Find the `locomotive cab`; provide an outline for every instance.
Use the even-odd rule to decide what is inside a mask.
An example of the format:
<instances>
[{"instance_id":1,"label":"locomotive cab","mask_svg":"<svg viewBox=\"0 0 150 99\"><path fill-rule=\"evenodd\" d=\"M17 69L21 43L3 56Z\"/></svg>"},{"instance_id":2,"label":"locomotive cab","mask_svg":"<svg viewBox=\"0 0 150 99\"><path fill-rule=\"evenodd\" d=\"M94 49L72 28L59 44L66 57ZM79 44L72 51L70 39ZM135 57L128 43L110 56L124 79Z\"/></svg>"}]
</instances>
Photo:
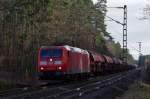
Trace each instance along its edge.
<instances>
[{"instance_id":1,"label":"locomotive cab","mask_svg":"<svg viewBox=\"0 0 150 99\"><path fill-rule=\"evenodd\" d=\"M64 48L56 47L52 48L54 47L41 47L39 51L38 60L38 71L40 75L47 76L56 75L60 75L65 74L66 68L66 64L67 58L66 56L67 52Z\"/></svg>"}]
</instances>

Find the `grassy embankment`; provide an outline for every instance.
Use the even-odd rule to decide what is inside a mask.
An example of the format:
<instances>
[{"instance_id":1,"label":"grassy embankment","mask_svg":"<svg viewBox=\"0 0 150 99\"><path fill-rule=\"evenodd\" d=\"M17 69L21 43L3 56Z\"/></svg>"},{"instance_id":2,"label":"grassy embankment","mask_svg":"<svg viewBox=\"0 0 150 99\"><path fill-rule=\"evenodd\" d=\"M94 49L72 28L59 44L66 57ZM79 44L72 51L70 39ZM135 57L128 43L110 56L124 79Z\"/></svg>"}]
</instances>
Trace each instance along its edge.
<instances>
[{"instance_id":1,"label":"grassy embankment","mask_svg":"<svg viewBox=\"0 0 150 99\"><path fill-rule=\"evenodd\" d=\"M150 99L150 85L140 82L137 82L135 83L128 88L130 89L126 92L125 93L124 95L116 99Z\"/></svg>"},{"instance_id":2,"label":"grassy embankment","mask_svg":"<svg viewBox=\"0 0 150 99\"><path fill-rule=\"evenodd\" d=\"M11 82L4 81L0 81L0 91L6 90L10 89L14 87L13 84L9 83Z\"/></svg>"}]
</instances>

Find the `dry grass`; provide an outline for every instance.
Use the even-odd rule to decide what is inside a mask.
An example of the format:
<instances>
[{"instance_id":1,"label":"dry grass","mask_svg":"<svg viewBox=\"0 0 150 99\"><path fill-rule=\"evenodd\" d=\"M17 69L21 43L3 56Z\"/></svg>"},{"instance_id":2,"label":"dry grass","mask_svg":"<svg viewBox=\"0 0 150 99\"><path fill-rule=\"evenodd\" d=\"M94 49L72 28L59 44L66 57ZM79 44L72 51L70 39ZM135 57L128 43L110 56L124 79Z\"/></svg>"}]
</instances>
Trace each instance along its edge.
<instances>
[{"instance_id":1,"label":"dry grass","mask_svg":"<svg viewBox=\"0 0 150 99\"><path fill-rule=\"evenodd\" d=\"M10 82L4 81L1 80L0 83L0 91L9 89L13 87L13 86Z\"/></svg>"},{"instance_id":2,"label":"dry grass","mask_svg":"<svg viewBox=\"0 0 150 99\"><path fill-rule=\"evenodd\" d=\"M150 85L142 83L143 82L137 82L135 83L129 87L129 90L122 96L116 99L150 99Z\"/></svg>"}]
</instances>

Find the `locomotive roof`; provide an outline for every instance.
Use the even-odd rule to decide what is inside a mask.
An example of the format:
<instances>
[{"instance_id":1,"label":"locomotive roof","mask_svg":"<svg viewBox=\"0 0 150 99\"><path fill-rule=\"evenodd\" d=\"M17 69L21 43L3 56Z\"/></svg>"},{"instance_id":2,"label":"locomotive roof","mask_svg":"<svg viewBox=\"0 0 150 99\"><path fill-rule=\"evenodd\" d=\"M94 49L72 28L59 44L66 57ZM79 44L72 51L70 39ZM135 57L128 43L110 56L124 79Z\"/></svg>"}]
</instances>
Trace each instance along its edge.
<instances>
[{"instance_id":1,"label":"locomotive roof","mask_svg":"<svg viewBox=\"0 0 150 99\"><path fill-rule=\"evenodd\" d=\"M68 50L74 52L83 53L87 53L89 52L80 48L70 46L66 45L63 46L43 46L40 48L62 48L62 47L67 49Z\"/></svg>"}]
</instances>

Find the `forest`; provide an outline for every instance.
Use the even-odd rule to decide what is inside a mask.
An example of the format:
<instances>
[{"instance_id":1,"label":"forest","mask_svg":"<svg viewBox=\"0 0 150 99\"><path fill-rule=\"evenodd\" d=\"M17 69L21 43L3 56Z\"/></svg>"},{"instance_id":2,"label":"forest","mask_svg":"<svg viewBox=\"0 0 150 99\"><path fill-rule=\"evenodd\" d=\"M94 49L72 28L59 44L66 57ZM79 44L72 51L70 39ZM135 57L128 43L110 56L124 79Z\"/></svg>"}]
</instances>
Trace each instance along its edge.
<instances>
[{"instance_id":1,"label":"forest","mask_svg":"<svg viewBox=\"0 0 150 99\"><path fill-rule=\"evenodd\" d=\"M0 3L0 70L3 71L14 72L22 74L26 73L32 73L36 71L38 49L42 46L63 45L69 45L79 47L84 49L96 51L96 52L121 58L122 54L122 49L120 43L113 41L113 37L111 37L111 33L108 33L106 30L107 27L105 23L105 16L107 12L106 7L106 2L98 1L97 4L93 4L92 0L1 0ZM133 63L134 61L131 55L129 53L129 63Z\"/></svg>"}]
</instances>

